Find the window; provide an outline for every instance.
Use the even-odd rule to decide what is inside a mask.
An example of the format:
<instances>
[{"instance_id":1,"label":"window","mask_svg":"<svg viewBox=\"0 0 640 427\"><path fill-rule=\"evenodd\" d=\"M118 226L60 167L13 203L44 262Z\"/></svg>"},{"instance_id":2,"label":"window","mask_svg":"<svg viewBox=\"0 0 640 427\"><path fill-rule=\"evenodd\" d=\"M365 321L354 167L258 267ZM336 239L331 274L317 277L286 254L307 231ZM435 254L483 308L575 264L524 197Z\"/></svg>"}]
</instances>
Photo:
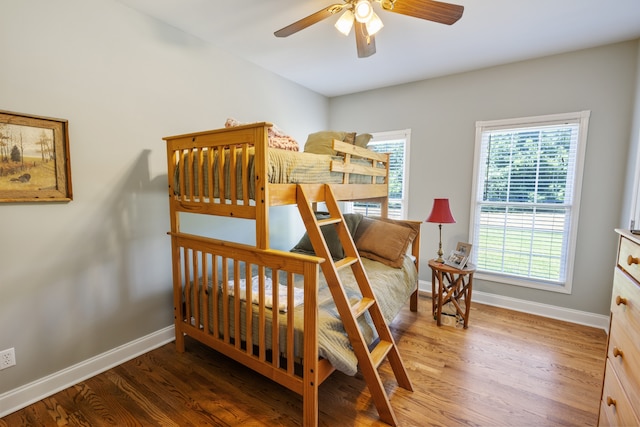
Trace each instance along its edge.
<instances>
[{"instance_id":1,"label":"window","mask_svg":"<svg viewBox=\"0 0 640 427\"><path fill-rule=\"evenodd\" d=\"M571 292L571 284L582 176L582 167L586 142L589 111L574 113L506 120L477 122L473 188L471 205L472 209L470 229L473 244L472 261L477 267L477 277L500 282L567 293Z\"/></svg>"},{"instance_id":2,"label":"window","mask_svg":"<svg viewBox=\"0 0 640 427\"><path fill-rule=\"evenodd\" d=\"M389 206L388 217L396 219L406 219L407 215L408 173L408 168L410 129L399 131L395 131L372 133L373 136L367 147L373 151L385 153L390 153ZM380 204L375 204L363 202L354 202L352 208L352 212L359 212L365 215L374 216L380 216Z\"/></svg>"}]
</instances>

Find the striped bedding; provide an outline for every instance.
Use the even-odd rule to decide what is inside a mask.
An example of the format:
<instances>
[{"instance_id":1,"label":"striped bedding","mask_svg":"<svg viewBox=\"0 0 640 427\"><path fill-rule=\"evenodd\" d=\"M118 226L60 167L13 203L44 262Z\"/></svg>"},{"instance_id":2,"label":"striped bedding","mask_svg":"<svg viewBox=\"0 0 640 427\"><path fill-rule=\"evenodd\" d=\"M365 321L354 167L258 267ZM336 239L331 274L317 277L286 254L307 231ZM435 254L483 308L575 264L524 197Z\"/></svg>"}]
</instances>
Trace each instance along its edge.
<instances>
[{"instance_id":1,"label":"striped bedding","mask_svg":"<svg viewBox=\"0 0 640 427\"><path fill-rule=\"evenodd\" d=\"M343 174L339 172L330 172L330 165L332 160L342 160L342 157L270 148L272 149L267 150L268 160L268 182L274 184L310 184L315 183L340 184L343 180ZM249 199L254 199L255 193L254 147L250 147L248 151L248 166L246 171L242 169L242 149L235 150L235 177L237 184L236 199L243 199L242 181L248 175ZM193 160L195 186L194 196L200 196L200 192L197 187L202 173L205 186L203 197L209 197L209 191L208 187L210 168L208 164L207 153L204 153L202 163L198 165L197 160ZM185 170L183 188L180 182L180 168L175 168L174 187L178 195L184 187L186 195L190 196L189 167L189 160L185 157L182 166ZM225 153L224 165L225 199L230 199L231 181L229 177L232 153L227 149ZM366 184L371 183L371 177L366 175L350 174L349 179L349 184ZM218 171L218 154L214 161L213 187L214 191L214 198L219 198ZM361 159L352 158L351 163L370 166L372 162ZM382 183L384 178L378 177L377 182Z\"/></svg>"}]
</instances>

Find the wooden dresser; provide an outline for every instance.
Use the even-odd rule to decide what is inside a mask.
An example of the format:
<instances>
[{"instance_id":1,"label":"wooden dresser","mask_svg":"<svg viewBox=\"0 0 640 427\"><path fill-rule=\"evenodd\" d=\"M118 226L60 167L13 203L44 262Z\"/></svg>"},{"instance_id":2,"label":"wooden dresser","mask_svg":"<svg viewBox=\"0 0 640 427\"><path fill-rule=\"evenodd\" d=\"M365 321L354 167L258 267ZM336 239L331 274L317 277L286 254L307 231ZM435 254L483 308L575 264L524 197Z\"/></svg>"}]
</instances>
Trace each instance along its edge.
<instances>
[{"instance_id":1,"label":"wooden dresser","mask_svg":"<svg viewBox=\"0 0 640 427\"><path fill-rule=\"evenodd\" d=\"M618 257L614 273L610 325L604 381L600 407L599 426L640 426L640 236L636 236L625 230L615 230L619 235Z\"/></svg>"}]
</instances>

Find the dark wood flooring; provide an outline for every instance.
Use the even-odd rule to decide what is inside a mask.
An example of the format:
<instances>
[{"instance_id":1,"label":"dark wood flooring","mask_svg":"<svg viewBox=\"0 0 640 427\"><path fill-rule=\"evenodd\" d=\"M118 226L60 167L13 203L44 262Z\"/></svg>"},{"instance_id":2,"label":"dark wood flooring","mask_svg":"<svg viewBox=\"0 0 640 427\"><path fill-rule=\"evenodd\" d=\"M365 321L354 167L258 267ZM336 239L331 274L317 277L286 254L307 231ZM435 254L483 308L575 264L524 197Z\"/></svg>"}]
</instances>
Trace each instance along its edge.
<instances>
[{"instance_id":1,"label":"dark wood flooring","mask_svg":"<svg viewBox=\"0 0 640 427\"><path fill-rule=\"evenodd\" d=\"M412 313L406 307L391 325L415 390L410 392L397 387L387 361L380 369L400 424L409 426L596 426L605 357L606 333L602 330L474 303L471 309L469 329L452 326L437 327L430 312L431 299L420 297L420 313ZM187 340L187 353L176 353L173 343L166 345L0 419L0 426L295 426L301 425L302 411L301 397L192 340ZM320 388L320 425L325 426L382 426L361 375L351 377L336 371Z\"/></svg>"}]
</instances>

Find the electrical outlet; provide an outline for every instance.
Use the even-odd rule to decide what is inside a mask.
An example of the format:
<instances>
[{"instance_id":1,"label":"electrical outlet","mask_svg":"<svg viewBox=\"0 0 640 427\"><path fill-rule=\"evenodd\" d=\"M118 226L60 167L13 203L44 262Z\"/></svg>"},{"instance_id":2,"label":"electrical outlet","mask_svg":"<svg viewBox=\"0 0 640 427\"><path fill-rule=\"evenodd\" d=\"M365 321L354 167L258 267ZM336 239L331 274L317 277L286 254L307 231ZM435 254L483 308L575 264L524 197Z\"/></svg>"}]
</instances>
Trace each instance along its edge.
<instances>
[{"instance_id":1,"label":"electrical outlet","mask_svg":"<svg viewBox=\"0 0 640 427\"><path fill-rule=\"evenodd\" d=\"M0 370L2 370L10 367L16 365L15 353L14 348L11 348L6 350L0 351Z\"/></svg>"}]
</instances>

